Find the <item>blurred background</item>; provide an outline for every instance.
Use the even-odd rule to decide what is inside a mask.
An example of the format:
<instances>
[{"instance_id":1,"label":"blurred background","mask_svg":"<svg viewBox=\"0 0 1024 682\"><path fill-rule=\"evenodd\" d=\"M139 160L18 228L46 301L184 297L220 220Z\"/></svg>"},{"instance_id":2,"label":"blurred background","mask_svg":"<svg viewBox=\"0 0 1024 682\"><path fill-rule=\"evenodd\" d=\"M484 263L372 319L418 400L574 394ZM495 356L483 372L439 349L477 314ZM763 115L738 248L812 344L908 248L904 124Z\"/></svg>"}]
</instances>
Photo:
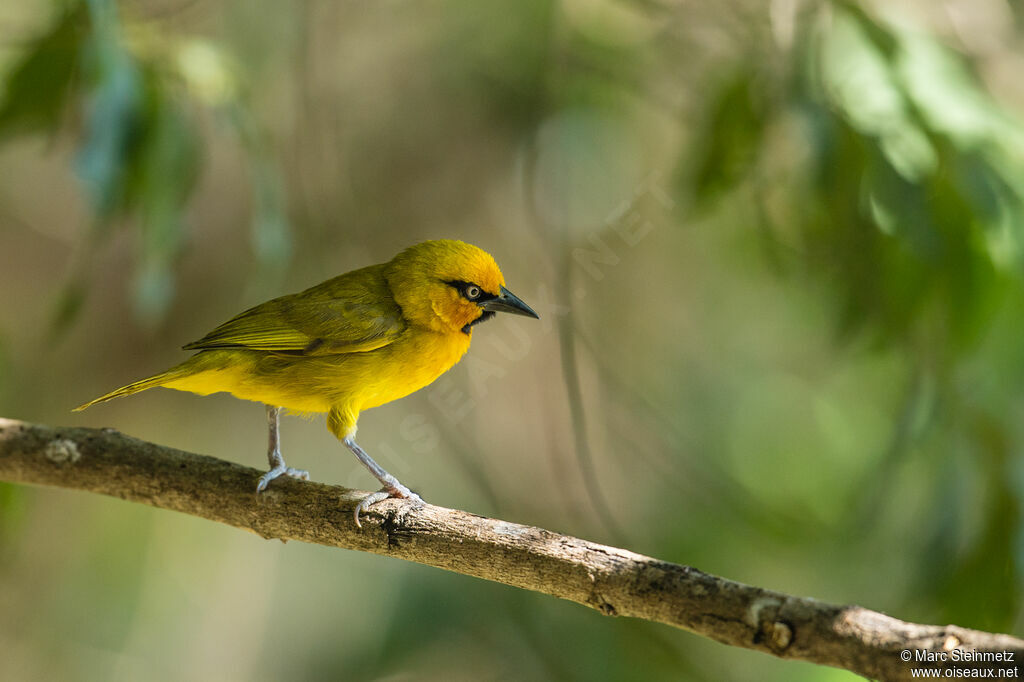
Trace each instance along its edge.
<instances>
[{"instance_id":1,"label":"blurred background","mask_svg":"<svg viewBox=\"0 0 1024 682\"><path fill-rule=\"evenodd\" d=\"M389 257L424 238L463 238L495 254L512 289L543 317L500 319L477 329L469 357L430 388L362 416L359 441L384 466L431 502L601 541L775 590L880 610L903 619L1024 634L1024 343L1024 10L1005 0L875 2L809 1L530 0L510 2L65 0L0 7L0 415L56 425L110 426L147 440L263 468L266 436L263 407L221 395L204 398L160 389L72 414L70 407L184 359L181 347L248 306ZM386 558L293 543L272 542L203 520L92 495L0 484L0 659L9 680L544 680L851 680L854 675L729 648L667 627L600 615L570 603ZM288 417L282 434L286 459L318 480L366 489L375 483L322 424Z\"/></svg>"}]
</instances>

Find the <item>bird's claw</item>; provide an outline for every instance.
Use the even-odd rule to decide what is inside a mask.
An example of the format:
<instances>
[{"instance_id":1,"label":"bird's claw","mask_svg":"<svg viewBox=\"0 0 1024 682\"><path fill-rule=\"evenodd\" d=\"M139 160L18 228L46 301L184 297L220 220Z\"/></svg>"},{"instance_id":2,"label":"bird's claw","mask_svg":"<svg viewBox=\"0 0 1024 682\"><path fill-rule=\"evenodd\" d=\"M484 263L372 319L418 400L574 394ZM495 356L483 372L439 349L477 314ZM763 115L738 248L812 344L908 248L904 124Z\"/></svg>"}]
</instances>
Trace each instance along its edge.
<instances>
[{"instance_id":1,"label":"bird's claw","mask_svg":"<svg viewBox=\"0 0 1024 682\"><path fill-rule=\"evenodd\" d=\"M368 507L381 501L392 497L402 499L407 499L416 506L421 506L425 504L422 498L418 494L414 493L402 485L401 487L385 487L378 491L366 495L356 506L354 510L354 520L358 528L362 528L359 517L360 513Z\"/></svg>"},{"instance_id":2,"label":"bird's claw","mask_svg":"<svg viewBox=\"0 0 1024 682\"><path fill-rule=\"evenodd\" d=\"M269 482L282 475L303 480L309 480L309 475L308 471L285 466L283 464L276 466L261 476L258 482L257 489L257 493L264 491L267 487Z\"/></svg>"}]
</instances>

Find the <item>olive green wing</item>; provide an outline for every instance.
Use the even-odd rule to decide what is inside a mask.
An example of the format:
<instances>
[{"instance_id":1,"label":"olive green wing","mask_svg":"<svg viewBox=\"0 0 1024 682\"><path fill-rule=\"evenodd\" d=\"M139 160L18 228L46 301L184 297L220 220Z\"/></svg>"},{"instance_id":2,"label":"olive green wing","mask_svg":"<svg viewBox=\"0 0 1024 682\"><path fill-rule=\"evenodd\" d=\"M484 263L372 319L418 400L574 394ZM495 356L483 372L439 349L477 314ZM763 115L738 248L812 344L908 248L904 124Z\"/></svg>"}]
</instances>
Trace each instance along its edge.
<instances>
[{"instance_id":1,"label":"olive green wing","mask_svg":"<svg viewBox=\"0 0 1024 682\"><path fill-rule=\"evenodd\" d=\"M395 303L383 275L383 266L377 265L347 273L299 293L285 296L265 302L238 315L215 329L201 339L183 346L188 350L239 348L311 356L368 351L387 345L396 339L406 326L400 307Z\"/></svg>"}]
</instances>

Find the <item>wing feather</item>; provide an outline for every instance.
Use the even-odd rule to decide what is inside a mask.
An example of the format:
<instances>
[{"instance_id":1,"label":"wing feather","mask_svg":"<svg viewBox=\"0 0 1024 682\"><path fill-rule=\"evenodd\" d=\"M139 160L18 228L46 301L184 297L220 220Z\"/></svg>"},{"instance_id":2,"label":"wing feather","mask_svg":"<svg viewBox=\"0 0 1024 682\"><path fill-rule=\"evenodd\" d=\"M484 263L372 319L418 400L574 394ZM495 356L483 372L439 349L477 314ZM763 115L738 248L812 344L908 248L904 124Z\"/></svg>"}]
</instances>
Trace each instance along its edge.
<instances>
[{"instance_id":1,"label":"wing feather","mask_svg":"<svg viewBox=\"0 0 1024 682\"><path fill-rule=\"evenodd\" d=\"M405 323L400 307L395 303L384 277L382 264L347 273L299 293L273 299L241 313L218 327L199 340L185 345L183 349L200 350L220 348L240 348L309 356L369 351L389 344L405 329Z\"/></svg>"}]
</instances>

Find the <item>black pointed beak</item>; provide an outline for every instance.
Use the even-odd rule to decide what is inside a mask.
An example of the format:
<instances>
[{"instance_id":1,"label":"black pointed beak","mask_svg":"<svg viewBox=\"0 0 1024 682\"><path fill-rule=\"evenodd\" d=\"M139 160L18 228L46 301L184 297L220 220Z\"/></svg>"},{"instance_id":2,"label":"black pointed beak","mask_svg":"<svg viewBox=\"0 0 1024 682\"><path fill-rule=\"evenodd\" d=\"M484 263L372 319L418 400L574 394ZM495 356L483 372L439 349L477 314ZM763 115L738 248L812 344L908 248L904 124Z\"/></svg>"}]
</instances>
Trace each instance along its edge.
<instances>
[{"instance_id":1,"label":"black pointed beak","mask_svg":"<svg viewBox=\"0 0 1024 682\"><path fill-rule=\"evenodd\" d=\"M505 312L539 319L539 315L524 302L503 286L501 285L499 295L496 297L479 303L480 307L486 311L495 312Z\"/></svg>"}]
</instances>

